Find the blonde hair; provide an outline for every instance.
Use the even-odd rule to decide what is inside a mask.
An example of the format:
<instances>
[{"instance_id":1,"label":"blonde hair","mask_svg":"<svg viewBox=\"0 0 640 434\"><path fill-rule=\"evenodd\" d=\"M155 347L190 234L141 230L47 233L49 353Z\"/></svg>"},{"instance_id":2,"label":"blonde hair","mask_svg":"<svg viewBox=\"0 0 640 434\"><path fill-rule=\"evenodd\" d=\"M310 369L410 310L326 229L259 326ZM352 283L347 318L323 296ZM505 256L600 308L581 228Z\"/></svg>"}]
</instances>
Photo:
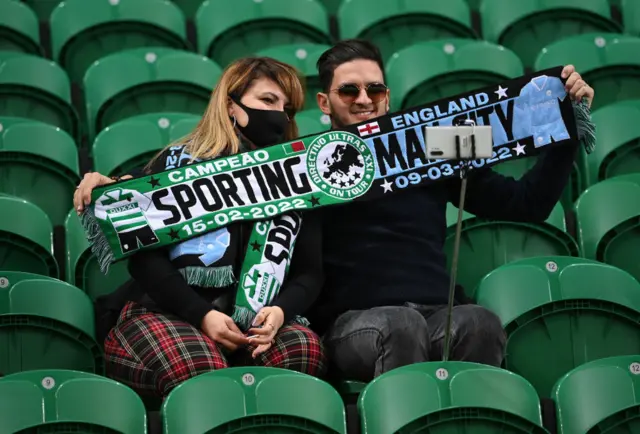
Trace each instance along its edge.
<instances>
[{"instance_id":1,"label":"blonde hair","mask_svg":"<svg viewBox=\"0 0 640 434\"><path fill-rule=\"evenodd\" d=\"M199 123L191 133L169 145L153 158L147 166L147 172L158 157L169 147L179 145L185 145L192 159L211 159L224 154L231 155L239 152L240 141L228 113L228 102L231 95L241 98L255 79L266 78L273 80L281 88L288 99L291 110L289 114L291 119L285 132L285 140L292 140L298 137L298 128L293 114L301 110L304 103L304 93L302 84L297 71L294 67L268 57L247 57L235 61L226 68L211 95L209 103Z\"/></svg>"}]
</instances>

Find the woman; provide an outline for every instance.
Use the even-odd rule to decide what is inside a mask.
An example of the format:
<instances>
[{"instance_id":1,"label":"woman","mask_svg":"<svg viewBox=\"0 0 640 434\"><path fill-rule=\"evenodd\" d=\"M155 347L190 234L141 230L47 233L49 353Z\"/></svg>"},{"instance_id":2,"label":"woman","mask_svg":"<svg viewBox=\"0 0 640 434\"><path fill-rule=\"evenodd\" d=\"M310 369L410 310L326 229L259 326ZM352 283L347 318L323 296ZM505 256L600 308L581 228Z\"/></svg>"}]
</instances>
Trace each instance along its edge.
<instances>
[{"instance_id":1,"label":"woman","mask_svg":"<svg viewBox=\"0 0 640 434\"><path fill-rule=\"evenodd\" d=\"M105 338L105 357L108 376L128 385L140 393L165 396L178 384L199 374L235 365L251 364L289 369L317 376L325 371L325 360L319 337L310 330L300 316L315 301L322 284L321 237L320 226L313 214L306 214L299 228L288 273L276 297L259 311L251 323L244 327L232 318L238 311L235 301L238 293L238 280L254 223L238 223L164 249L154 249L137 253L130 258L128 268L133 279L101 302L111 306L125 304L114 326ZM178 143L172 144L154 158L144 170L147 174L280 143L298 137L297 127L293 115L303 106L303 90L294 68L269 58L244 58L227 67L213 93L204 116L192 133ZM78 190L75 206L81 212L84 192Z\"/></svg>"}]
</instances>

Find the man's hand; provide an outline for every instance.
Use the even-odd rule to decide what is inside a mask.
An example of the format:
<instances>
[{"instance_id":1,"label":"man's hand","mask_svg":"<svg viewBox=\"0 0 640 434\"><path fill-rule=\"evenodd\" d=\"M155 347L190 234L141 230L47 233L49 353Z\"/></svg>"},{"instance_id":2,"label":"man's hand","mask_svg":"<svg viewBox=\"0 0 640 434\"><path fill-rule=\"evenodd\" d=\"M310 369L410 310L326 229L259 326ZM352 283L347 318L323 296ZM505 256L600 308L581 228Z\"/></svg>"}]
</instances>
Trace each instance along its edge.
<instances>
[{"instance_id":1,"label":"man's hand","mask_svg":"<svg viewBox=\"0 0 640 434\"><path fill-rule=\"evenodd\" d=\"M223 313L213 310L209 311L203 319L201 328L206 335L213 340L231 351L236 350L239 346L248 344L249 340L240 330L231 318Z\"/></svg>"},{"instance_id":2,"label":"man's hand","mask_svg":"<svg viewBox=\"0 0 640 434\"><path fill-rule=\"evenodd\" d=\"M76 189L73 200L74 206L78 215L80 215L86 206L88 206L91 202L91 194L93 189L97 187L115 182L114 180L97 172L90 172L84 175L83 179ZM129 175L125 175L120 179L129 179L133 177Z\"/></svg>"},{"instance_id":3,"label":"man's hand","mask_svg":"<svg viewBox=\"0 0 640 434\"><path fill-rule=\"evenodd\" d=\"M590 108L595 94L595 90L584 81L573 65L566 65L563 69L561 74L562 78L568 78L565 84L565 88L572 100L581 101L579 100L584 99Z\"/></svg>"},{"instance_id":4,"label":"man's hand","mask_svg":"<svg viewBox=\"0 0 640 434\"><path fill-rule=\"evenodd\" d=\"M271 306L267 307L263 307L258 313L253 323L253 327L248 332L250 336L249 341L249 345L258 345L252 354L252 358L256 358L259 354L266 352L273 345L276 334L282 326L284 321L284 312L280 307Z\"/></svg>"}]
</instances>

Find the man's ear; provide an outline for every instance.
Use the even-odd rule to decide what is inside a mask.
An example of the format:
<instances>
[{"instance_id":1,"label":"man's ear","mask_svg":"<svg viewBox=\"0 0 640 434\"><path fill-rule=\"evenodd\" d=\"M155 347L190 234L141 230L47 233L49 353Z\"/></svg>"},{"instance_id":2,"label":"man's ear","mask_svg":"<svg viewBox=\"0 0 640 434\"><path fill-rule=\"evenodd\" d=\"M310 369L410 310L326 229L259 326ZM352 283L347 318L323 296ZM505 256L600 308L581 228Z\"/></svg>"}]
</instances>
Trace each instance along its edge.
<instances>
[{"instance_id":1,"label":"man's ear","mask_svg":"<svg viewBox=\"0 0 640 434\"><path fill-rule=\"evenodd\" d=\"M329 98L327 94L320 92L318 92L316 96L317 104L320 109L323 113L323 114L330 115L331 113L329 101Z\"/></svg>"},{"instance_id":2,"label":"man's ear","mask_svg":"<svg viewBox=\"0 0 640 434\"><path fill-rule=\"evenodd\" d=\"M389 113L390 109L390 89L387 89L386 102L385 100L386 108L386 113Z\"/></svg>"}]
</instances>

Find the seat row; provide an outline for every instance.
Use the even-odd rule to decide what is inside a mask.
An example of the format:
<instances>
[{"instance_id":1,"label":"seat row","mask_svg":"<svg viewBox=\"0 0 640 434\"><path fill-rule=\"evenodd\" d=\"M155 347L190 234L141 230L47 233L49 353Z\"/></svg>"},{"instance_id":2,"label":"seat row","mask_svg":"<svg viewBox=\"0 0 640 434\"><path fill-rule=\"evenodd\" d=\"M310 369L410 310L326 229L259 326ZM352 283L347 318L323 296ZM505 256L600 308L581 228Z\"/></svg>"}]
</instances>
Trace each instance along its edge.
<instances>
[{"instance_id":1,"label":"seat row","mask_svg":"<svg viewBox=\"0 0 640 434\"><path fill-rule=\"evenodd\" d=\"M49 123L66 131L79 142L85 132L91 142L101 130L118 121L137 114L160 112L182 112L201 115L208 102L210 93L221 73L220 66L206 57L185 51L159 47L149 47L126 50L109 55L94 62L83 77L83 100L80 117L73 108L71 97L71 86L66 74L58 64L39 57L8 51L0 51L0 116L24 117ZM386 68L391 94L391 110L396 111L494 84L524 74L524 66L513 52L493 43L461 39L445 39L412 45L393 55ZM546 48L536 62L536 69L540 70L572 62L591 85L599 91L593 110L624 100L640 99L640 77L637 66L640 62L640 38L613 34L588 34L562 40ZM321 90L315 65L317 59L328 46L315 44L294 44L274 47L259 53L293 64L300 70L306 81L306 109L315 109L315 94Z\"/></svg>"},{"instance_id":2,"label":"seat row","mask_svg":"<svg viewBox=\"0 0 640 434\"><path fill-rule=\"evenodd\" d=\"M93 61L122 49L155 46L182 49L193 49L187 40L185 16L179 6L184 5L189 15L193 15L197 33L197 51L224 66L236 58L260 51L274 45L292 43L331 43L328 12L320 0L309 0L293 3L287 0L239 0L233 3L212 1L196 2L189 0L174 2L163 0L97 0L91 3L81 0L52 1L30 0L27 4L55 6L47 17L51 30L52 58L68 70L72 80L79 82ZM640 35L640 7L635 0L621 0L620 6L624 20L623 27L613 20L609 0L561 0L542 2L531 0L511 5L501 0L484 0L479 7L484 40L504 46L516 52L526 67L532 67L539 50L555 41L578 34L596 32L625 32L631 35ZM394 53L413 43L442 38L460 38L479 39L480 35L472 26L471 9L465 0L453 0L443 3L419 1L387 2L384 7L372 7L369 0L344 0L337 12L339 39L358 37L368 39L380 46L385 59L390 59ZM15 0L0 0L0 38L5 40L0 46L30 53L41 53L37 16L27 5ZM37 12L46 13L45 8L37 7Z\"/></svg>"}]
</instances>

